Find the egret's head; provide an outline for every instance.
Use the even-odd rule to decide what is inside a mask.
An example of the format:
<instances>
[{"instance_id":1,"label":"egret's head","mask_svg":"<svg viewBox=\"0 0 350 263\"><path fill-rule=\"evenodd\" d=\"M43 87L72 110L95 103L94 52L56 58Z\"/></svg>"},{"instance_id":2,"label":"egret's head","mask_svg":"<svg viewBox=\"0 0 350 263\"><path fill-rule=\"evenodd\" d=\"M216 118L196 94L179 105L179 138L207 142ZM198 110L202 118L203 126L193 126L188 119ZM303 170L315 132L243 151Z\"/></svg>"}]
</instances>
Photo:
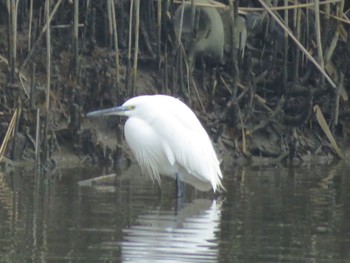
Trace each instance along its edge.
<instances>
[{"instance_id":1,"label":"egret's head","mask_svg":"<svg viewBox=\"0 0 350 263\"><path fill-rule=\"evenodd\" d=\"M93 117L106 116L113 115L126 116L130 116L132 111L136 110L135 109L135 106L129 105L130 106L125 106L124 104L121 106L119 106L101 110L99 110L87 113L86 117Z\"/></svg>"},{"instance_id":2,"label":"egret's head","mask_svg":"<svg viewBox=\"0 0 350 263\"><path fill-rule=\"evenodd\" d=\"M135 97L130 99L127 101L121 106L114 107L106 109L100 110L95 111L87 113L87 117L107 116L111 115L128 116L126 117L135 116L142 116L144 112L149 112L149 108L155 105L151 102L151 100L152 96L138 96L140 97Z\"/></svg>"}]
</instances>

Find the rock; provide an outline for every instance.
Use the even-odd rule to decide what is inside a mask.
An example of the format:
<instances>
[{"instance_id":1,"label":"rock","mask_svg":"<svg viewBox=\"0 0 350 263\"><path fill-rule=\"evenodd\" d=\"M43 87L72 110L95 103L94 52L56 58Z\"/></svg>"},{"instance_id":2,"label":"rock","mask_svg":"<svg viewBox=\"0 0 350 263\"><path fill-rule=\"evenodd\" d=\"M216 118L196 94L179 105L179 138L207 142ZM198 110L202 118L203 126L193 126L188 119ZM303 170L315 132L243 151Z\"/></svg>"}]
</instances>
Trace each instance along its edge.
<instances>
[{"instance_id":1,"label":"rock","mask_svg":"<svg viewBox=\"0 0 350 263\"><path fill-rule=\"evenodd\" d=\"M214 63L219 64L223 63L225 39L224 28L222 20L220 15L216 8L199 6L196 4L209 4L209 1L205 0L195 0L196 8L196 16L198 16L198 29L196 33L194 56L197 58L202 56ZM178 7L175 13L174 21L175 31L180 38L187 52L191 48L190 44L193 37L193 27L194 23L191 14L191 4L183 4Z\"/></svg>"}]
</instances>

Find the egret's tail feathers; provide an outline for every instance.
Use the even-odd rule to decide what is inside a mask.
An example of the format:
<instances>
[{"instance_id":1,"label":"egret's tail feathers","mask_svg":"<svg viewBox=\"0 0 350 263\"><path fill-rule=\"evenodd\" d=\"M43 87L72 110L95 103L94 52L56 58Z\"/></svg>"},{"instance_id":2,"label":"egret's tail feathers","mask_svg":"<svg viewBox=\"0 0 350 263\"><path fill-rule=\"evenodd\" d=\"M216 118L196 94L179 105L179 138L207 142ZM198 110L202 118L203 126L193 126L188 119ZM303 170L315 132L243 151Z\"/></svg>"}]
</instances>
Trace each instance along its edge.
<instances>
[{"instance_id":1,"label":"egret's tail feathers","mask_svg":"<svg viewBox=\"0 0 350 263\"><path fill-rule=\"evenodd\" d=\"M216 191L220 193L227 191L225 187L223 185L221 181L221 179L215 186L215 188L213 185L213 189L215 193Z\"/></svg>"}]
</instances>

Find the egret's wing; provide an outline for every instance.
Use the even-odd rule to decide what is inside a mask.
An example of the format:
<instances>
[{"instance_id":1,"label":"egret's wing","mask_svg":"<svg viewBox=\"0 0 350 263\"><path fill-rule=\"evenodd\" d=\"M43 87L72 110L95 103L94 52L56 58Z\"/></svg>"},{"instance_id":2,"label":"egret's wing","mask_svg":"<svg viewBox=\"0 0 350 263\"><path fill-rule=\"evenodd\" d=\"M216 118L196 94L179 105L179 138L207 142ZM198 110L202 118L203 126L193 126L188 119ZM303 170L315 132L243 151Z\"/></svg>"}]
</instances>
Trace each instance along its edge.
<instances>
[{"instance_id":1,"label":"egret's wing","mask_svg":"<svg viewBox=\"0 0 350 263\"><path fill-rule=\"evenodd\" d=\"M159 135L163 143L163 147L169 162L174 161L191 175L202 181L209 181L212 185L215 191L217 187L221 187L221 180L222 176L217 157L209 137L197 118L191 110L186 105L179 101L174 100L169 102L166 108L169 109L161 112L152 122L151 124Z\"/></svg>"},{"instance_id":2,"label":"egret's wing","mask_svg":"<svg viewBox=\"0 0 350 263\"><path fill-rule=\"evenodd\" d=\"M165 149L162 144L162 142L153 127L146 122L138 118L129 118L125 124L125 137L128 144L143 172L147 175L153 180L156 180L160 185L160 177L159 172L157 168L157 163L160 161L165 161L163 152L166 152L166 158L171 159L171 158L175 159L175 157L171 157L170 149Z\"/></svg>"}]
</instances>

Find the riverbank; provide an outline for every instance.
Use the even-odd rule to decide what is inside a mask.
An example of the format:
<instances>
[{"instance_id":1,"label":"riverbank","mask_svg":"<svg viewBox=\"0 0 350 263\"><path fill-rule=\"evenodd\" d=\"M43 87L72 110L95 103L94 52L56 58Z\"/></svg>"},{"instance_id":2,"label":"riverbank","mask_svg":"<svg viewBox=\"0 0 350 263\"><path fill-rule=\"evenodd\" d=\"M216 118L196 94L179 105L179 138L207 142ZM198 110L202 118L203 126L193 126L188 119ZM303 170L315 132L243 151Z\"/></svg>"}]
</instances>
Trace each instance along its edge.
<instances>
[{"instance_id":1,"label":"riverbank","mask_svg":"<svg viewBox=\"0 0 350 263\"><path fill-rule=\"evenodd\" d=\"M47 31L43 2L32 8L37 18L30 20L31 12L24 4L18 7L16 25L7 23L6 17L10 14L6 7L1 8L0 31L4 37L0 42L0 140L7 150L2 154L14 163L36 163L35 159L48 168L73 163L87 163L107 165L125 165L133 159L123 139L123 118L111 117L94 120L85 120L85 114L90 111L121 104L134 95L163 93L175 96L187 103L194 111L211 137L224 166L249 163L283 164L316 161L327 162L344 157L342 143L350 135L348 95L350 68L344 58L350 56L347 40L348 23L337 24L335 20L327 21L323 16L320 21L327 26L327 32L336 31L340 34L325 69L338 86L335 90L310 63L290 39L286 55L279 41L271 41L284 30L262 20L263 14L247 12L244 16L247 21L248 37L243 59L233 62L230 53L225 53L226 61L224 65L204 64L198 61L192 72L188 67L188 61L174 40L172 18L176 5L170 7L169 16L163 16L161 31L155 31L157 14L155 4L151 1L142 1L139 16L141 28L132 27L129 35L128 26L130 19L136 19L137 15L129 16L130 2L121 0L115 8L118 26L112 33L109 29L113 19L107 11L106 5L93 1L89 5L84 2L77 11L73 4L57 2L57 9L50 7L49 12L52 16L50 32ZM253 18L268 30L265 35L248 23ZM311 49L315 35L311 33L303 37L302 42ZM326 51L330 47L330 38L322 48ZM235 78L232 69L238 66L238 74ZM129 36L134 40L127 45ZM135 40L139 31L137 46ZM160 38L156 35L161 32Z\"/></svg>"}]
</instances>

